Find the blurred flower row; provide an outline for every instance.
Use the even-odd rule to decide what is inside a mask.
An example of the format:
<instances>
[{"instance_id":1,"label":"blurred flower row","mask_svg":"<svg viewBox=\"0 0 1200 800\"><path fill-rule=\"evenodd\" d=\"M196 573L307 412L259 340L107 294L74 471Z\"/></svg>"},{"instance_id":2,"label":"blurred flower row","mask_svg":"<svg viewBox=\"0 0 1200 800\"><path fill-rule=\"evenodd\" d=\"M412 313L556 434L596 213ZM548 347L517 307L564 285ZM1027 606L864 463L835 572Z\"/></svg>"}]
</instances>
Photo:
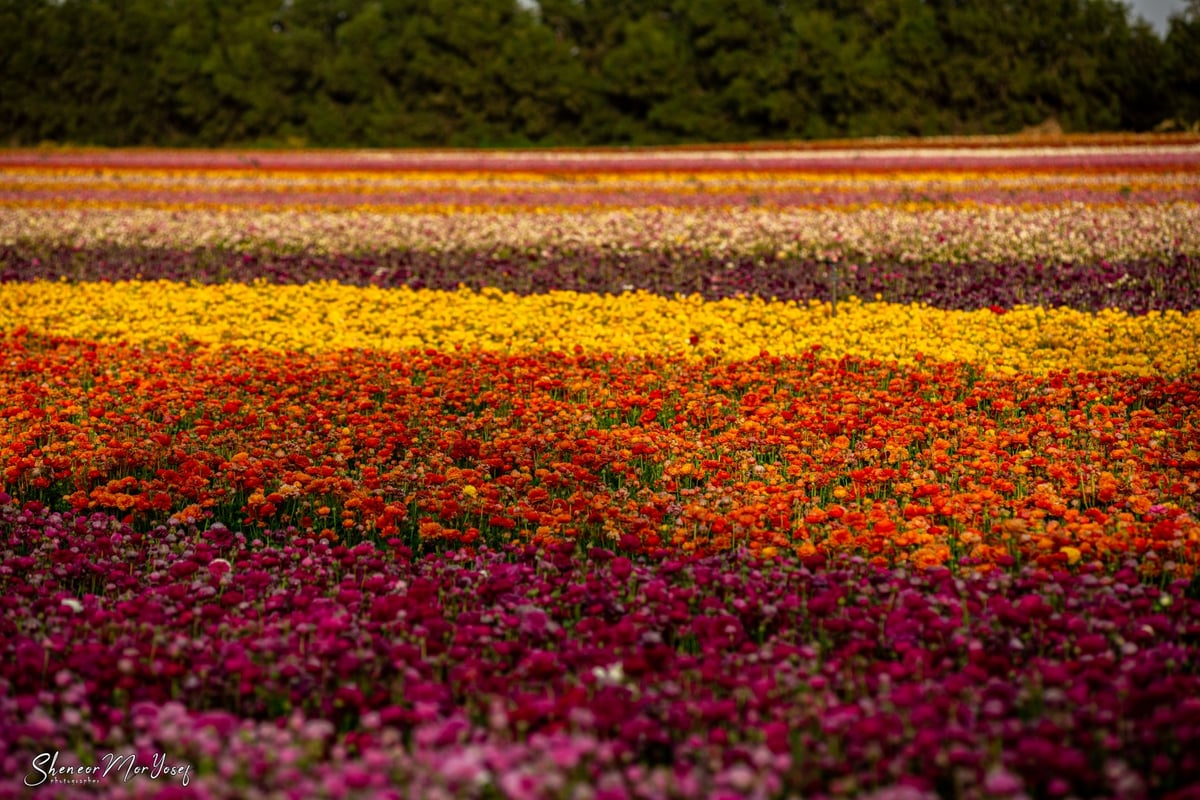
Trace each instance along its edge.
<instances>
[{"instance_id":1,"label":"blurred flower row","mask_svg":"<svg viewBox=\"0 0 1200 800\"><path fill-rule=\"evenodd\" d=\"M745 555L630 557L601 548L510 546L411 560L398 547L332 545L275 529L243 536L221 525L136 530L105 514L54 513L0 496L0 655L0 761L7 776L26 775L36 753L58 751L64 765L95 763L106 752L165 753L196 770L186 790L163 779L117 786L136 797L174 788L178 797L660 798L731 797L1013 798L1035 796L1165 796L1200 782L1199 590L1196 581L1143 581L1136 568L1008 571L957 576L947 569L879 570L861 559L840 558L816 572L792 559L765 562ZM90 795L61 785L58 797Z\"/></svg>"},{"instance_id":2,"label":"blurred flower row","mask_svg":"<svg viewBox=\"0 0 1200 800\"><path fill-rule=\"evenodd\" d=\"M904 203L919 207L952 207L966 205L1037 205L1083 202L1095 204L1158 203L1200 200L1200 171L1027 171L1005 168L1000 171L891 171L819 172L770 169L711 172L591 172L583 174L534 172L379 172L177 171L71 168L0 168L0 203L55 203L151 205L174 204L183 207L328 207L405 210L448 208L551 208L726 207L730 206L851 208Z\"/></svg>"},{"instance_id":3,"label":"blurred flower row","mask_svg":"<svg viewBox=\"0 0 1200 800\"><path fill-rule=\"evenodd\" d=\"M1110 205L1070 203L1024 208L1019 205L943 208L913 203L851 210L768 209L739 206L709 209L507 209L490 206L462 209L451 206L410 213L329 210L323 206L306 209L191 209L167 202L160 208L89 205L65 201L44 205L22 203L0 211L0 242L14 258L59 246L90 249L119 245L166 251L218 248L247 253L365 254L410 251L484 257L534 257L547 262L567 261L584 270L591 259L617 254L648 253L684 270L698 259L840 260L846 263L897 262L996 262L1095 263L1200 254L1200 204L1194 202Z\"/></svg>"},{"instance_id":4,"label":"blurred flower row","mask_svg":"<svg viewBox=\"0 0 1200 800\"><path fill-rule=\"evenodd\" d=\"M368 172L373 175L392 172L433 171L500 173L527 172L554 174L665 171L673 173L784 170L816 170L838 172L929 170L1018 170L1118 172L1123 169L1196 171L1196 157L1200 152L1200 137L1195 134L1142 135L1136 134L1072 135L1047 137L940 137L936 139L870 140L715 145L660 148L560 148L529 150L235 150L192 150L49 148L7 150L0 154L0 169L107 169L193 171Z\"/></svg>"},{"instance_id":5,"label":"blurred flower row","mask_svg":"<svg viewBox=\"0 0 1200 800\"><path fill-rule=\"evenodd\" d=\"M940 308L964 310L1025 305L1093 311L1115 308L1139 315L1154 310L1200 310L1200 256L1190 255L1121 261L1050 263L1031 261L940 263L902 261L836 262L794 259L772 255L677 254L667 258L653 251L496 251L476 253L400 250L358 254L264 252L246 253L216 246L189 250L165 250L135 245L103 244L88 248L43 244L0 247L0 282L42 280L99 281L166 280L205 283L303 283L329 281L358 286L450 290L464 287L530 294L563 291L604 294L641 290L665 296L696 294L708 299L754 296L789 301L829 300L856 297L905 304L917 302Z\"/></svg>"}]
</instances>

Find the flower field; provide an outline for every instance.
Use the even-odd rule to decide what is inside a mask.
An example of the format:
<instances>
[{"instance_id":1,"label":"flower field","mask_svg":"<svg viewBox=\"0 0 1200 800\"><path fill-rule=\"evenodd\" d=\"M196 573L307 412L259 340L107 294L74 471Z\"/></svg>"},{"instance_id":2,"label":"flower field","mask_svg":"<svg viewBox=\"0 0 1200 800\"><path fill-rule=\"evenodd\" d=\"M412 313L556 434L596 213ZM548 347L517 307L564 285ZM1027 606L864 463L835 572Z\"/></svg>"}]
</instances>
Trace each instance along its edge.
<instances>
[{"instance_id":1,"label":"flower field","mask_svg":"<svg viewBox=\"0 0 1200 800\"><path fill-rule=\"evenodd\" d=\"M984 140L623 151L440 152L0 151L0 797L355 798L833 798L1200 798L1200 138L1105 136L1048 141ZM118 752L161 770L78 773Z\"/></svg>"}]
</instances>

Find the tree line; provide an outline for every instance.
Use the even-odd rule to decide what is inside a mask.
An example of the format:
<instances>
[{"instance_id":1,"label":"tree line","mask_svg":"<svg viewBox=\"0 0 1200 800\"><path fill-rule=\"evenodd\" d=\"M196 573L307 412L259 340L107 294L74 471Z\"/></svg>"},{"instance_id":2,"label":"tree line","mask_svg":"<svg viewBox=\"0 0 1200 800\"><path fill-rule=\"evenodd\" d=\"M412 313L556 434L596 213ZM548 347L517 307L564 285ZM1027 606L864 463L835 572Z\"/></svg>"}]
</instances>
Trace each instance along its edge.
<instances>
[{"instance_id":1,"label":"tree line","mask_svg":"<svg viewBox=\"0 0 1200 800\"><path fill-rule=\"evenodd\" d=\"M1200 0L1192 0L1163 38L1116 0L510 0L0 0L0 143L29 145L47 141L108 145L496 146L679 143L878 136L1008 133L1054 118L1066 131L1145 130L1200 121Z\"/></svg>"}]
</instances>

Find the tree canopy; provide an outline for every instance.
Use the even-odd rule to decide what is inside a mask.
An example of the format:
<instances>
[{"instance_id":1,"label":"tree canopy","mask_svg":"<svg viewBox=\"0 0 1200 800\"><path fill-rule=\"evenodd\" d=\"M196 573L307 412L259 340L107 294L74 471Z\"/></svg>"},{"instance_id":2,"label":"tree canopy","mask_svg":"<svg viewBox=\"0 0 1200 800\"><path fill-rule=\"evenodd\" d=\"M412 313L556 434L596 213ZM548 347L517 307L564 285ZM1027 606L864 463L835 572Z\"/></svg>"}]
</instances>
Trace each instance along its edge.
<instances>
[{"instance_id":1,"label":"tree canopy","mask_svg":"<svg viewBox=\"0 0 1200 800\"><path fill-rule=\"evenodd\" d=\"M25 145L46 141L109 145L521 146L526 145L649 144L897 135L942 135L1014 132L1053 117L1067 131L1148 130L1171 118L1185 125L1200 119L1200 0L1192 0L1162 38L1115 0L559 0L28 0L0 0L0 142Z\"/></svg>"}]
</instances>

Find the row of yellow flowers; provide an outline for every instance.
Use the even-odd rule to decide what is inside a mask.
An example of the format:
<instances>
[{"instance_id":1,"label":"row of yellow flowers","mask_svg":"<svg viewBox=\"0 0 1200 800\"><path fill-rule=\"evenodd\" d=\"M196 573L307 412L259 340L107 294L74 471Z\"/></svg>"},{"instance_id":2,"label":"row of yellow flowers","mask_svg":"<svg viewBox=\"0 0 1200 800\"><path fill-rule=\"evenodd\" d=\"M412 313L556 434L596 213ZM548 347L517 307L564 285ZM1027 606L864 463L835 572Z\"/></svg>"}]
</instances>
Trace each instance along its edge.
<instances>
[{"instance_id":1,"label":"row of yellow flowers","mask_svg":"<svg viewBox=\"0 0 1200 800\"><path fill-rule=\"evenodd\" d=\"M1131 374L1184 374L1200 369L1200 313L1158 312L1137 316L1114 310L1093 314L1072 310L1020 307L1010 310L949 311L923 306L849 300L833 309L829 303L796 303L747 298L706 301L696 296L668 298L638 291L617 296L561 292L521 297L496 290L444 292L428 290L364 288L326 282L294 286L251 284L192 285L160 281L108 283L32 282L0 286L0 330L25 330L101 341L160 342L181 339L290 351L323 351L359 348L396 352L419 348L522 352L583 350L619 354L687 354L743 360L762 353L791 356L821 346L823 355L849 355L907 363L920 358L968 362L999 373L1044 372L1062 369L1109 370Z\"/></svg>"}]
</instances>

